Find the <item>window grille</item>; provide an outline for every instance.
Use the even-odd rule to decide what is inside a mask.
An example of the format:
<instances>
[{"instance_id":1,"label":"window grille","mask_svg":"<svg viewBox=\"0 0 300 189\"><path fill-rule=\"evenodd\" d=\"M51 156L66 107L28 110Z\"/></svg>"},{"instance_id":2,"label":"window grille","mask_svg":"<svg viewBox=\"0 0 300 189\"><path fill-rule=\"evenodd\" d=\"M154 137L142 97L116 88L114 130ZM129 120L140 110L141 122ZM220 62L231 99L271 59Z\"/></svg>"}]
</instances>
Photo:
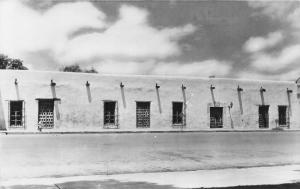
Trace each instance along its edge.
<instances>
[{"instance_id":1,"label":"window grille","mask_svg":"<svg viewBox=\"0 0 300 189\"><path fill-rule=\"evenodd\" d=\"M115 101L105 101L104 104L104 128L118 128L118 109L117 102Z\"/></svg>"},{"instance_id":2,"label":"window grille","mask_svg":"<svg viewBox=\"0 0 300 189\"><path fill-rule=\"evenodd\" d=\"M172 123L175 127L177 125L182 126L186 124L184 124L185 118L185 114L183 110L184 105L183 102L173 102L172 105Z\"/></svg>"},{"instance_id":3,"label":"window grille","mask_svg":"<svg viewBox=\"0 0 300 189\"><path fill-rule=\"evenodd\" d=\"M21 128L25 127L25 104L23 100L20 100L16 101L9 101L8 107L9 119L9 126L13 128Z\"/></svg>"},{"instance_id":4,"label":"window grille","mask_svg":"<svg viewBox=\"0 0 300 189\"><path fill-rule=\"evenodd\" d=\"M150 128L150 102L136 102L136 124L137 128Z\"/></svg>"},{"instance_id":5,"label":"window grille","mask_svg":"<svg viewBox=\"0 0 300 189\"><path fill-rule=\"evenodd\" d=\"M267 105L260 105L259 108L259 128L268 128L269 126L269 106Z\"/></svg>"},{"instance_id":6,"label":"window grille","mask_svg":"<svg viewBox=\"0 0 300 189\"><path fill-rule=\"evenodd\" d=\"M210 128L222 128L223 126L223 107L210 107Z\"/></svg>"},{"instance_id":7,"label":"window grille","mask_svg":"<svg viewBox=\"0 0 300 189\"><path fill-rule=\"evenodd\" d=\"M54 100L52 99L39 99L38 104L38 123L41 128L53 128L54 126Z\"/></svg>"}]
</instances>

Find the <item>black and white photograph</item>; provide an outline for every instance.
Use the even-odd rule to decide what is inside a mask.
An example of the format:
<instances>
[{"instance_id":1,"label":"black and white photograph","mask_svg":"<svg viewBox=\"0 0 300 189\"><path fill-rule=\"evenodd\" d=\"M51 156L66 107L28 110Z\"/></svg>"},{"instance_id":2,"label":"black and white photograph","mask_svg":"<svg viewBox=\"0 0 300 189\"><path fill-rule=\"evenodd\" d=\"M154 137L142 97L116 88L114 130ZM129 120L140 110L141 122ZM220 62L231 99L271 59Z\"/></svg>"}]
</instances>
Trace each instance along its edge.
<instances>
[{"instance_id":1,"label":"black and white photograph","mask_svg":"<svg viewBox=\"0 0 300 189\"><path fill-rule=\"evenodd\" d=\"M296 0L247 0L27 0L0 0L0 189L237 189L300 189L300 1Z\"/></svg>"}]
</instances>

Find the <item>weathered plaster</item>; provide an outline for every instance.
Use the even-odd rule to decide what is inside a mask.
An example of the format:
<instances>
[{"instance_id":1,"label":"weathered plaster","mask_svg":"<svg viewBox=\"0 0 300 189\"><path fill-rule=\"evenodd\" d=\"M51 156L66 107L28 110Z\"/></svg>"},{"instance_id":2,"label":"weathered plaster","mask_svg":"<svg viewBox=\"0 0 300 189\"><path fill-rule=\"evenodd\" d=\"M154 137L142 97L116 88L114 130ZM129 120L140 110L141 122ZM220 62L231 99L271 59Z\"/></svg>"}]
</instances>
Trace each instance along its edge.
<instances>
[{"instance_id":1,"label":"weathered plaster","mask_svg":"<svg viewBox=\"0 0 300 189\"><path fill-rule=\"evenodd\" d=\"M53 129L47 129L47 131L115 131L158 131L181 130L268 130L275 128L278 117L278 105L291 105L290 129L300 129L299 103L297 97L297 85L292 82L262 81L242 80L213 78L177 77L109 75L74 73L28 71L16 71L2 70L0 74L0 119L1 129L5 128L10 131L37 131L38 105L36 98L57 98L61 100L55 102L55 125ZM26 129L13 129L8 127L8 110L7 105L8 101L17 99L25 100ZM103 100L118 101L119 129L104 129L103 124ZM136 101L151 101L151 128L136 128ZM186 105L186 127L172 127L172 101L183 101ZM209 129L209 106L223 106L224 127L220 129ZM258 129L258 106L263 104L270 105L269 114L269 129ZM267 90L263 94L263 102L260 91L261 86ZM49 85L51 80L57 83L55 87ZM287 88L293 90L288 99ZM244 91L237 92L238 85ZM17 88L14 82L16 78L18 82ZM161 87L156 89L156 84ZM88 80L89 86L85 85ZM186 86L184 90L181 85ZM124 87L120 87L121 82ZM212 91L211 86L215 87ZM232 102L232 108L229 107Z\"/></svg>"}]
</instances>

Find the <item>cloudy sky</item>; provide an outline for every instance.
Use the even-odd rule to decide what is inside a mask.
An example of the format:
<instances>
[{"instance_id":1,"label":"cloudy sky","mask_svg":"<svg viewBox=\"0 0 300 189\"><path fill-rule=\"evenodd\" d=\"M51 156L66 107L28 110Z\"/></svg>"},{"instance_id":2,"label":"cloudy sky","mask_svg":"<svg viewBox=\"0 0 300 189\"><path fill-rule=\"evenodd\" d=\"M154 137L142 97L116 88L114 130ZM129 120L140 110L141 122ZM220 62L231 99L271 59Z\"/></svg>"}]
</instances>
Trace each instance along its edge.
<instances>
[{"instance_id":1,"label":"cloudy sky","mask_svg":"<svg viewBox=\"0 0 300 189\"><path fill-rule=\"evenodd\" d=\"M65 65L78 64L84 68L95 67L100 73L182 75L206 77L213 75L220 77L282 80L294 80L300 76L300 2L294 1L283 2L273 1L258 2L250 1L177 1L173 0L155 1L77 1L25 0L0 0L0 53L24 60L24 65L33 70L56 70Z\"/></svg>"}]
</instances>

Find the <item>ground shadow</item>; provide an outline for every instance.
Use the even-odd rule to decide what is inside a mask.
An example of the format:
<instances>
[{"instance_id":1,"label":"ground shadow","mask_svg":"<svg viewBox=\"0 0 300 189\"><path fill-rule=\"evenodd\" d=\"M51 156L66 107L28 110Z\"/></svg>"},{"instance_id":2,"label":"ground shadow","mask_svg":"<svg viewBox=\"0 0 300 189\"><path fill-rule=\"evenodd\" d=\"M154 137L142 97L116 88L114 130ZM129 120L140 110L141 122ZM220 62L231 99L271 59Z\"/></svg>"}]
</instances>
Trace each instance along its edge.
<instances>
[{"instance_id":1,"label":"ground shadow","mask_svg":"<svg viewBox=\"0 0 300 189\"><path fill-rule=\"evenodd\" d=\"M100 189L98 188L105 189L135 189L133 188L142 189L179 189L170 185L159 185L154 183L142 182L121 182L116 180L110 179L112 180L98 181L86 181L70 182L61 184L57 184L57 186L61 189L79 188L82 189Z\"/></svg>"}]
</instances>

